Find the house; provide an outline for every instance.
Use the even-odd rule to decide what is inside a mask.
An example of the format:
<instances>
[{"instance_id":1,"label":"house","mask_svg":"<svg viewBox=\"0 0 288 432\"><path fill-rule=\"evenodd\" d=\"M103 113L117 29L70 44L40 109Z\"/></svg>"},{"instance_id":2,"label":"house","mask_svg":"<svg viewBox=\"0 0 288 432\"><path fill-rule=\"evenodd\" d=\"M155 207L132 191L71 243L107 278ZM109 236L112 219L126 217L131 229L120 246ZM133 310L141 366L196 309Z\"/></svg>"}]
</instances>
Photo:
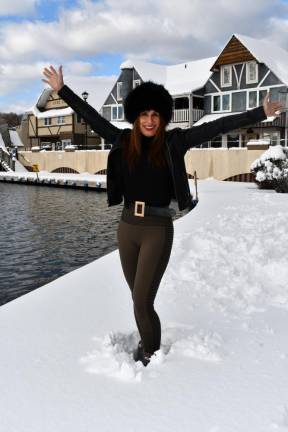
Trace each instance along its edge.
<instances>
[{"instance_id":1,"label":"house","mask_svg":"<svg viewBox=\"0 0 288 432\"><path fill-rule=\"evenodd\" d=\"M212 74L205 85L204 107L205 115L195 125L228 115L244 111L262 105L264 98L269 90L271 100L278 100L280 91L287 90L288 80L288 52L266 40L260 40L235 34L231 38L211 67ZM285 112L278 118L269 118L258 124L231 133L223 136L216 137L209 143L211 147L245 147L249 140L262 138L266 139L273 145L278 144L287 145L287 116Z\"/></svg>"},{"instance_id":2,"label":"house","mask_svg":"<svg viewBox=\"0 0 288 432\"><path fill-rule=\"evenodd\" d=\"M172 127L190 127L204 115L204 84L211 75L210 67L217 58L213 57L200 60L188 62L176 65L167 66L144 62L127 60L120 65L121 72L116 82L101 109L102 115L118 127L126 127L129 125L124 122L123 101L130 91L142 82L150 80L156 83L164 85L173 96L174 102L174 108L172 122Z\"/></svg>"},{"instance_id":3,"label":"house","mask_svg":"<svg viewBox=\"0 0 288 432\"><path fill-rule=\"evenodd\" d=\"M164 85L171 94L174 101L173 119L167 128L179 127L184 128L192 127L226 116L253 108L262 104L268 90L272 100L277 100L281 91L287 90L288 80L288 52L268 41L235 34L230 39L218 56L174 65L163 65L139 61L127 60L120 65L120 73L107 96L107 84L102 86L101 98L88 81L89 103L107 119L120 128L132 127L124 120L123 102L128 93L143 81L151 80ZM21 123L28 137L21 136L27 150L34 146L42 148L62 149L69 144L75 144L79 149L94 148L108 148L111 143L107 143L95 133L91 129L52 89L45 89L34 106L26 114ZM202 143L200 147L221 147L225 148L236 147L245 148L249 140L263 139L272 144L288 145L287 138L288 124L287 113L283 112L280 117L267 119L258 124L217 137L206 143ZM84 94L77 81L70 85L77 94Z\"/></svg>"},{"instance_id":4,"label":"house","mask_svg":"<svg viewBox=\"0 0 288 432\"><path fill-rule=\"evenodd\" d=\"M277 100L280 91L287 90L288 80L288 52L266 40L258 40L250 37L234 34L218 56L210 58L168 66L128 60L120 65L121 73L101 109L102 115L120 128L129 126L124 120L123 102L129 91L144 81L150 80L164 85L171 94L174 100L174 109L172 121L168 127L180 127L185 128L199 125L216 119L225 116L251 109L262 104L265 95L269 90L272 100ZM287 145L287 115L284 111L279 118L269 118L259 124L220 136L207 143L203 143L200 147L246 147L248 140L263 138L274 144Z\"/></svg>"},{"instance_id":5,"label":"house","mask_svg":"<svg viewBox=\"0 0 288 432\"><path fill-rule=\"evenodd\" d=\"M50 150L62 150L66 147L72 144L80 149L95 149L99 148L100 138L83 119L68 106L59 96L56 92L49 88L45 88L34 106L24 114L22 124L19 133L25 145L25 150L29 150L35 148ZM72 86L76 93L81 94L84 99L91 98L91 93L93 96L93 89L89 89L89 93L75 86ZM99 109L104 100L100 101L94 98L91 103Z\"/></svg>"}]
</instances>

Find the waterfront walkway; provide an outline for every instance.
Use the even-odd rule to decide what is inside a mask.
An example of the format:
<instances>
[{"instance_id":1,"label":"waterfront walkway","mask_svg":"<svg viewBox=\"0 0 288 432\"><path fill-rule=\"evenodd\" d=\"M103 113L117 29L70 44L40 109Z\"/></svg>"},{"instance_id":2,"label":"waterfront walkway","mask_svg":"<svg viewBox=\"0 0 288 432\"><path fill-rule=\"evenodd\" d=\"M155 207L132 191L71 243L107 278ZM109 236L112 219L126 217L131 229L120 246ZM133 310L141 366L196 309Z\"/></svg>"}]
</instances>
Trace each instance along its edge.
<instances>
[{"instance_id":1,"label":"waterfront walkway","mask_svg":"<svg viewBox=\"0 0 288 432\"><path fill-rule=\"evenodd\" d=\"M76 174L49 173L49 172L42 171L38 173L34 172L11 172L0 172L0 181L5 182L21 184L27 184L41 186L41 185L59 187L69 187L89 189L101 189L106 190L106 175L93 175L88 173Z\"/></svg>"}]
</instances>

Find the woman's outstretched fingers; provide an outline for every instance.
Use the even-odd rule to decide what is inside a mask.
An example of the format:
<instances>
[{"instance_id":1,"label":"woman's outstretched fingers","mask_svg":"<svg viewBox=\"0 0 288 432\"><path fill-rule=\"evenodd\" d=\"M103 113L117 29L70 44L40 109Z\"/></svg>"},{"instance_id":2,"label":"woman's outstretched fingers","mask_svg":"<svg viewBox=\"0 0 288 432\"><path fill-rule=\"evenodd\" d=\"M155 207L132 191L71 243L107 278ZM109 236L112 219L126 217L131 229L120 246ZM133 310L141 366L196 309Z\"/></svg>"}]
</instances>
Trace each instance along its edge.
<instances>
[{"instance_id":1,"label":"woman's outstretched fingers","mask_svg":"<svg viewBox=\"0 0 288 432\"><path fill-rule=\"evenodd\" d=\"M63 86L64 85L63 78L62 70L62 66L60 65L57 72L54 67L51 64L50 67L45 67L43 71L43 75L44 75L46 79L42 79L42 81L48 84L54 90L58 92Z\"/></svg>"},{"instance_id":2,"label":"woman's outstretched fingers","mask_svg":"<svg viewBox=\"0 0 288 432\"><path fill-rule=\"evenodd\" d=\"M280 115L283 109L283 107L281 103L279 102L271 102L270 99L270 92L268 92L265 97L263 102L263 106L265 113L267 117Z\"/></svg>"}]
</instances>

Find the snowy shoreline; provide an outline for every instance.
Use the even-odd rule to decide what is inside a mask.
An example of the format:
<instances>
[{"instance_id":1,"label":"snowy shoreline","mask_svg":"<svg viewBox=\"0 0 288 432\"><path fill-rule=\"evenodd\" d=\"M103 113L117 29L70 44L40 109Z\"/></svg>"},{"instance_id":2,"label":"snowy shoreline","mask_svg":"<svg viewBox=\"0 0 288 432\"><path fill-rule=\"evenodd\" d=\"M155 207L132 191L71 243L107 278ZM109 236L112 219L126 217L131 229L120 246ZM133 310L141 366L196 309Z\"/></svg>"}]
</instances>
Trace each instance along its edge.
<instances>
[{"instance_id":1,"label":"snowy shoreline","mask_svg":"<svg viewBox=\"0 0 288 432\"><path fill-rule=\"evenodd\" d=\"M54 186L69 187L99 189L106 190L106 175L95 175L88 173L75 174L63 173L51 173L47 171L41 171L37 173L35 172L0 172L0 181L7 182L11 182L19 184L30 184L38 186Z\"/></svg>"},{"instance_id":2,"label":"snowy shoreline","mask_svg":"<svg viewBox=\"0 0 288 432\"><path fill-rule=\"evenodd\" d=\"M138 340L129 290L124 279L117 250L93 262L1 307L0 315L1 341L0 379L1 385L0 404L1 430L8 432L75 432L122 430L127 431L180 432L263 432L288 430L287 330L288 320L288 289L287 224L288 204L286 196L272 191L260 191L253 183L236 183L207 180L199 182L200 201L195 210L174 222L175 235L171 258L154 303L162 323L162 346L147 368L132 360L131 353Z\"/></svg>"}]
</instances>

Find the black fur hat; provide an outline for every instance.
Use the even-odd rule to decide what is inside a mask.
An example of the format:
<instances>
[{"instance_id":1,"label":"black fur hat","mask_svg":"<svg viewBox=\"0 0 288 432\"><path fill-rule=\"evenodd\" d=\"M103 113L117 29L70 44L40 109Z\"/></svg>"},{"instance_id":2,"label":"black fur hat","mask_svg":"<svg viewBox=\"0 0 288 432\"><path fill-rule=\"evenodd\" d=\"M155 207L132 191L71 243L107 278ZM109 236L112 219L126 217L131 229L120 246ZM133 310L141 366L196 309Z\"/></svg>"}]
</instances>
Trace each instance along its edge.
<instances>
[{"instance_id":1,"label":"black fur hat","mask_svg":"<svg viewBox=\"0 0 288 432\"><path fill-rule=\"evenodd\" d=\"M144 82L132 90L127 96L124 102L124 111L126 120L131 123L135 123L134 122L141 112L149 110L154 110L158 112L167 124L170 122L172 116L173 106L173 100L170 94L163 85L155 83L151 81L146 81L148 82Z\"/></svg>"}]
</instances>

